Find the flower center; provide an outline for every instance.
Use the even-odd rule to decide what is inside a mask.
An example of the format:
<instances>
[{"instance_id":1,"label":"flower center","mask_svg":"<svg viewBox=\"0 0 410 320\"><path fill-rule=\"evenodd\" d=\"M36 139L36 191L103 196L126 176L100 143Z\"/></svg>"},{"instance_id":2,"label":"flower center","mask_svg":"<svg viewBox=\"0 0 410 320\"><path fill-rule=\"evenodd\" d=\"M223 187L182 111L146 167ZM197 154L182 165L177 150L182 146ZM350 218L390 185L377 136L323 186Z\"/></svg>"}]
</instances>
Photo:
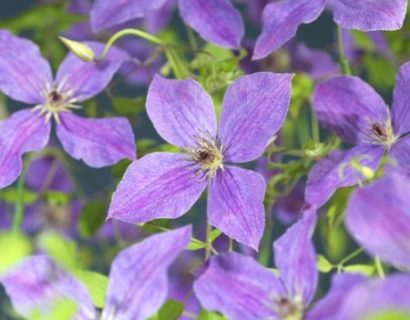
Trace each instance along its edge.
<instances>
[{"instance_id":1,"label":"flower center","mask_svg":"<svg viewBox=\"0 0 410 320\"><path fill-rule=\"evenodd\" d=\"M200 166L201 170L205 173L205 175L208 179L212 179L216 174L218 170L223 170L223 157L222 148L218 141L214 138L210 137L210 135L206 133L201 132L201 135L195 137L196 143L196 147L186 150L191 160Z\"/></svg>"},{"instance_id":2,"label":"flower center","mask_svg":"<svg viewBox=\"0 0 410 320\"><path fill-rule=\"evenodd\" d=\"M279 315L281 319L288 320L301 320L303 317L303 309L302 304L292 300L286 297L279 297L275 302L275 312Z\"/></svg>"},{"instance_id":3,"label":"flower center","mask_svg":"<svg viewBox=\"0 0 410 320\"><path fill-rule=\"evenodd\" d=\"M382 122L384 123L373 122L370 124L371 138L372 141L377 143L378 144L384 145L389 147L396 141L396 137L394 135L393 130L390 119L389 120Z\"/></svg>"}]
</instances>

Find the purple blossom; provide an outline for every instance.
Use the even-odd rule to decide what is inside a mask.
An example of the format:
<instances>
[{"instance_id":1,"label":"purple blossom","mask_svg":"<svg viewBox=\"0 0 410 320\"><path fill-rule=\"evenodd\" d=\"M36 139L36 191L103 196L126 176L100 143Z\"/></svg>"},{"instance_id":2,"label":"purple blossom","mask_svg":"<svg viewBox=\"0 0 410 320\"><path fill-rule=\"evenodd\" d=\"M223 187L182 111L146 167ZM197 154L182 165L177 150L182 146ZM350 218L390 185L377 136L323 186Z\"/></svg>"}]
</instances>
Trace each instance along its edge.
<instances>
[{"instance_id":1,"label":"purple blossom","mask_svg":"<svg viewBox=\"0 0 410 320\"><path fill-rule=\"evenodd\" d=\"M410 201L409 197L410 187L410 181L396 174L393 174L375 182L370 185L355 191L351 197L346 212L346 218L345 222L348 230L357 241L364 248L372 255L380 257L383 260L397 267L410 270L410 218L409 209Z\"/></svg>"},{"instance_id":2,"label":"purple blossom","mask_svg":"<svg viewBox=\"0 0 410 320\"><path fill-rule=\"evenodd\" d=\"M186 24L199 33L201 37L208 41L224 47L235 49L239 48L241 40L244 34L244 27L242 19L239 12L235 9L229 0L179 0L178 3L180 15ZM152 13L162 9L170 0L142 0L138 1L130 0L120 1L122 2L107 0L97 0L94 5L91 11L91 24L94 31L97 31L118 25L137 18L151 17L151 21L157 21L157 26L159 18L152 17Z\"/></svg>"},{"instance_id":3,"label":"purple blossom","mask_svg":"<svg viewBox=\"0 0 410 320\"><path fill-rule=\"evenodd\" d=\"M300 25L310 23L316 20L327 6L331 9L335 23L343 28L350 29L357 29L363 31L392 30L400 29L403 23L405 17L407 4L407 0L362 0L358 1L354 0L284 0L272 3L266 6L263 12L263 30L256 43L253 59L262 59L280 47L290 39L295 36L297 30Z\"/></svg>"},{"instance_id":4,"label":"purple blossom","mask_svg":"<svg viewBox=\"0 0 410 320\"><path fill-rule=\"evenodd\" d=\"M132 223L141 223L160 218L177 218L189 210L208 185L208 215L209 223L237 241L257 249L264 227L264 213L263 202L265 190L265 181L259 173L232 166L228 163L243 163L255 160L262 154L270 138L279 130L285 119L289 105L292 74L257 73L238 78L228 89L224 98L220 122L218 131L212 99L197 82L191 79L183 80L169 80L156 76L150 86L147 98L147 112L157 131L165 141L184 150L184 153L152 153L131 164L113 196L109 211L108 217Z\"/></svg>"},{"instance_id":5,"label":"purple blossom","mask_svg":"<svg viewBox=\"0 0 410 320\"><path fill-rule=\"evenodd\" d=\"M0 147L3 151L0 155L0 188L11 184L18 176L22 169L22 154L31 151L39 151L47 145L49 139L52 117L56 122L56 132L66 152L76 159L81 159L88 165L94 167L101 167L111 165L124 158L135 159L135 148L133 132L126 118L92 119L85 119L73 114L71 110L81 108L78 104L96 95L104 89L120 67L127 55L120 50L114 48L104 62L85 63L70 53L61 64L54 80L48 63L41 55L37 46L28 40L14 36L7 31L0 30L0 42L2 49L0 53L0 90L13 99L22 102L36 105L32 110L23 110L15 113L7 120L0 122ZM88 45L98 54L102 51L104 45L90 41Z\"/></svg>"},{"instance_id":6,"label":"purple blossom","mask_svg":"<svg viewBox=\"0 0 410 320\"><path fill-rule=\"evenodd\" d=\"M311 238L316 218L316 211L312 208L305 212L301 219L286 231L284 235L274 242L274 256L279 275L275 275L272 271L258 264L253 258L244 256L237 253L222 254L211 257L209 264L194 284L194 292L204 308L222 313L232 320L279 319L302 319L305 309L311 302L315 294L318 278L315 253Z\"/></svg>"},{"instance_id":7,"label":"purple blossom","mask_svg":"<svg viewBox=\"0 0 410 320\"><path fill-rule=\"evenodd\" d=\"M176 230L154 235L140 243L123 250L118 254L112 263L106 297L105 307L99 319L104 320L114 319L135 320L144 320L155 313L167 298L168 285L167 272L168 268L179 254L185 249L189 242L191 234L191 227L187 226ZM38 308L44 314L49 313L53 304L62 299L71 300L77 304L77 311L74 319L83 320L93 320L97 318L97 312L93 306L88 292L82 283L58 266L49 258L45 256L33 256L25 259L16 267L1 276L0 281L4 286L16 310L25 317Z\"/></svg>"},{"instance_id":8,"label":"purple blossom","mask_svg":"<svg viewBox=\"0 0 410 320\"><path fill-rule=\"evenodd\" d=\"M322 206L339 187L352 186L365 179L362 173L351 165L352 160L373 170L377 169L383 154L387 152L393 163L388 166L389 170L398 171L405 175L410 176L409 158L410 154L409 141L410 122L409 89L410 83L410 63L406 63L400 68L394 93L392 110L391 112L381 97L366 83L357 77L347 76L338 76L318 85L315 89L313 96L313 107L320 124L333 131L344 141L356 145L350 149L333 152L314 166L309 175L305 195L307 203Z\"/></svg>"}]
</instances>

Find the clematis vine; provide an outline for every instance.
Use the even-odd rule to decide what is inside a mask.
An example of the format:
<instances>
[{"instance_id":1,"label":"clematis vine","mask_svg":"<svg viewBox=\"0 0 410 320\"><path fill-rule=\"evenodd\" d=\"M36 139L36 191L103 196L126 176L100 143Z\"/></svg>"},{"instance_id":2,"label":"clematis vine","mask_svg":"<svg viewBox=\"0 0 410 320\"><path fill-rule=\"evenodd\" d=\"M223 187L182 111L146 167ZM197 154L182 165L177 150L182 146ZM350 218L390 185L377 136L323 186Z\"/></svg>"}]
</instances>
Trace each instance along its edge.
<instances>
[{"instance_id":1,"label":"clematis vine","mask_svg":"<svg viewBox=\"0 0 410 320\"><path fill-rule=\"evenodd\" d=\"M348 143L355 144L351 149L332 152L325 158L316 163L309 174L305 194L306 202L320 207L327 201L338 188L355 185L366 178L363 173L351 163L354 162L375 171L378 167L384 153L388 154L390 161L386 167L387 171L397 171L409 177L410 138L408 134L410 130L409 120L410 116L409 93L408 88L410 84L410 62L401 66L397 79L393 97L393 104L391 112L381 97L366 83L358 77L346 76L338 76L316 86L312 100L313 108L320 123L337 134L341 139Z\"/></svg>"},{"instance_id":2,"label":"clematis vine","mask_svg":"<svg viewBox=\"0 0 410 320\"><path fill-rule=\"evenodd\" d=\"M22 154L31 151L39 151L47 145L51 128L51 120L55 121L57 135L65 151L75 159L82 160L89 166L98 168L111 165L125 158L134 160L136 156L134 137L131 126L125 118L87 119L75 115L71 111L82 108L79 104L101 92L107 85L127 57L125 53L118 49L114 48L103 62L85 63L70 53L60 65L55 80L53 80L49 64L41 55L37 46L29 40L17 37L4 30L0 30L0 42L2 49L0 53L0 90L14 100L29 104L35 104L34 108L16 112L9 118L0 123L0 147L2 151L0 155L0 188L6 187L15 181L22 169ZM93 41L86 44L96 52L102 52L104 45Z\"/></svg>"},{"instance_id":3,"label":"clematis vine","mask_svg":"<svg viewBox=\"0 0 410 320\"><path fill-rule=\"evenodd\" d=\"M291 74L257 73L240 77L228 88L224 98L218 131L212 99L197 82L191 79L183 80L168 80L156 75L150 86L146 106L147 112L157 131L164 140L182 149L184 153L152 153L136 161L130 165L113 196L107 217L133 223L141 223L160 218L177 218L189 210L208 185L208 222L230 237L257 250L264 227L264 211L263 202L265 190L265 179L258 173L233 166L230 163L243 163L252 161L261 156L268 142L278 131L285 120L290 100Z\"/></svg>"},{"instance_id":4,"label":"clematis vine","mask_svg":"<svg viewBox=\"0 0 410 320\"><path fill-rule=\"evenodd\" d=\"M343 28L350 29L355 29L363 31L392 30L400 29L403 24L406 13L407 4L407 0L362 0L358 1L354 0L281 0L281 1L270 3L264 9L262 18L263 24L262 32L258 38L254 52L253 59L262 59L280 47L290 39L295 36L297 30L300 25L310 23L316 20L321 14L327 6L332 11L334 20L336 24Z\"/></svg>"},{"instance_id":5,"label":"clematis vine","mask_svg":"<svg viewBox=\"0 0 410 320\"><path fill-rule=\"evenodd\" d=\"M166 300L168 288L167 270L179 254L185 249L189 242L192 228L188 226L171 231L154 235L141 242L121 251L112 262L104 308L101 314L94 308L90 295L85 286L73 276L59 266L48 257L40 255L26 258L18 265L0 276L0 281L4 286L16 310L22 315L27 317L35 312L39 312L44 316L49 315L53 305L59 301L73 301L76 305L76 310L73 319L80 320L111 320L115 319L130 320L145 320L156 312Z\"/></svg>"}]
</instances>

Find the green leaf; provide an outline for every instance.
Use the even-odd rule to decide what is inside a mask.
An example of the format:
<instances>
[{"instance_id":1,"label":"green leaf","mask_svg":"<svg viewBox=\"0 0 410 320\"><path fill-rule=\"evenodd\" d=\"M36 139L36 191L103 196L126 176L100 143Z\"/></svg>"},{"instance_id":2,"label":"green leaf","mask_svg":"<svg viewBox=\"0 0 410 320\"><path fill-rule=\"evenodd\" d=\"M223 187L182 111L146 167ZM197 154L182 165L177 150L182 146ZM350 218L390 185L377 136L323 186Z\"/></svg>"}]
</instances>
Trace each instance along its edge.
<instances>
[{"instance_id":1,"label":"green leaf","mask_svg":"<svg viewBox=\"0 0 410 320\"><path fill-rule=\"evenodd\" d=\"M345 272L352 273L360 273L364 275L369 276L373 275L375 272L375 266L371 265L364 265L359 264L355 265L351 265L343 267L343 269Z\"/></svg>"},{"instance_id":2,"label":"green leaf","mask_svg":"<svg viewBox=\"0 0 410 320\"><path fill-rule=\"evenodd\" d=\"M71 195L63 192L53 191L48 191L44 193L44 199L49 205L54 206L63 206L69 203L71 199Z\"/></svg>"},{"instance_id":3,"label":"green leaf","mask_svg":"<svg viewBox=\"0 0 410 320\"><path fill-rule=\"evenodd\" d=\"M362 49L362 50L371 52L375 51L375 45L374 43L367 34L368 33L358 31L356 30L350 30L351 34L354 40L355 44L358 49Z\"/></svg>"},{"instance_id":4,"label":"green leaf","mask_svg":"<svg viewBox=\"0 0 410 320\"><path fill-rule=\"evenodd\" d=\"M204 242L200 241L196 239L191 239L191 240L187 247L187 250L193 251L202 249L206 247L208 245Z\"/></svg>"},{"instance_id":5,"label":"green leaf","mask_svg":"<svg viewBox=\"0 0 410 320\"><path fill-rule=\"evenodd\" d=\"M74 270L74 274L86 287L89 293L93 303L97 308L103 308L105 304L105 297L108 284L108 279L105 275L95 272L84 270Z\"/></svg>"},{"instance_id":6,"label":"green leaf","mask_svg":"<svg viewBox=\"0 0 410 320\"><path fill-rule=\"evenodd\" d=\"M196 320L223 320L227 319L225 317L214 312L208 311L204 309L203 309L198 316L198 319Z\"/></svg>"},{"instance_id":7,"label":"green leaf","mask_svg":"<svg viewBox=\"0 0 410 320\"><path fill-rule=\"evenodd\" d=\"M4 248L0 252L0 273L5 271L17 263L23 258L31 253L32 247L30 241L27 237L22 234L17 234L9 232L0 233L0 248Z\"/></svg>"},{"instance_id":8,"label":"green leaf","mask_svg":"<svg viewBox=\"0 0 410 320\"><path fill-rule=\"evenodd\" d=\"M88 238L94 235L100 228L103 224L105 220L106 216L106 207L104 203L98 202L89 202L82 208L77 224L77 229L81 237Z\"/></svg>"},{"instance_id":9,"label":"green leaf","mask_svg":"<svg viewBox=\"0 0 410 320\"><path fill-rule=\"evenodd\" d=\"M17 200L17 192L16 188L8 188L0 191L0 200L2 200L8 203L16 204ZM34 203L37 199L37 193L34 192L26 189L24 190L23 191L23 201L26 205Z\"/></svg>"},{"instance_id":10,"label":"green leaf","mask_svg":"<svg viewBox=\"0 0 410 320\"><path fill-rule=\"evenodd\" d=\"M319 271L323 273L327 273L331 271L332 270L334 266L322 255L318 255L317 258L317 266Z\"/></svg>"},{"instance_id":11,"label":"green leaf","mask_svg":"<svg viewBox=\"0 0 410 320\"><path fill-rule=\"evenodd\" d=\"M47 254L64 267L69 270L73 270L76 265L76 245L74 242L64 238L60 235L52 232L42 233L39 239L39 245Z\"/></svg>"},{"instance_id":12,"label":"green leaf","mask_svg":"<svg viewBox=\"0 0 410 320\"><path fill-rule=\"evenodd\" d=\"M388 311L383 311L371 316L367 316L362 320L406 320L410 319L410 313L408 312L396 310L386 310Z\"/></svg>"},{"instance_id":13,"label":"green leaf","mask_svg":"<svg viewBox=\"0 0 410 320\"><path fill-rule=\"evenodd\" d=\"M218 229L214 229L210 232L209 239L211 243L215 241L221 234L222 232Z\"/></svg>"},{"instance_id":14,"label":"green leaf","mask_svg":"<svg viewBox=\"0 0 410 320\"><path fill-rule=\"evenodd\" d=\"M184 304L178 301L171 299L166 301L164 305L160 308L156 315L155 315L149 319L151 320L177 320L182 314L184 310Z\"/></svg>"},{"instance_id":15,"label":"green leaf","mask_svg":"<svg viewBox=\"0 0 410 320\"><path fill-rule=\"evenodd\" d=\"M113 106L116 112L121 115L129 116L129 115L141 113L144 109L145 105L145 97L141 96L141 97L134 98L130 97L116 97L112 100Z\"/></svg>"}]
</instances>

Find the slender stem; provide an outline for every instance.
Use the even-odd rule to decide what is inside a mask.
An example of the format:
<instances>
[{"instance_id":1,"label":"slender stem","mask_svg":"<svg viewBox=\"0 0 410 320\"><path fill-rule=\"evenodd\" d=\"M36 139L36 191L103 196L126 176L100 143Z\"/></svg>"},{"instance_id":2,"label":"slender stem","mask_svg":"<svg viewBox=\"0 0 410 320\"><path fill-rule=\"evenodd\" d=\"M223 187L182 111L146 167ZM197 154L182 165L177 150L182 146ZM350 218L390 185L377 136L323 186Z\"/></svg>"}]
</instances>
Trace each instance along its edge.
<instances>
[{"instance_id":1,"label":"slender stem","mask_svg":"<svg viewBox=\"0 0 410 320\"><path fill-rule=\"evenodd\" d=\"M259 256L258 255L258 260L262 265L267 266L268 266L271 252L272 241L272 237L273 223L268 214L267 213L266 218L266 225L264 234L262 240L262 244Z\"/></svg>"},{"instance_id":2,"label":"slender stem","mask_svg":"<svg viewBox=\"0 0 410 320\"><path fill-rule=\"evenodd\" d=\"M31 157L27 157L25 162L21 173L17 183L17 194L16 198L15 209L12 224L12 232L15 233L19 233L21 228L22 220L23 222L24 210L24 189L26 173L28 167L30 162L31 162Z\"/></svg>"},{"instance_id":3,"label":"slender stem","mask_svg":"<svg viewBox=\"0 0 410 320\"><path fill-rule=\"evenodd\" d=\"M378 276L382 279L386 278L385 277L385 274L383 266L379 257L376 257L374 260L375 265Z\"/></svg>"},{"instance_id":4,"label":"slender stem","mask_svg":"<svg viewBox=\"0 0 410 320\"><path fill-rule=\"evenodd\" d=\"M197 51L198 49L198 44L196 40L195 36L191 28L187 26L185 27L186 31L191 50L193 51Z\"/></svg>"},{"instance_id":5,"label":"slender stem","mask_svg":"<svg viewBox=\"0 0 410 320\"><path fill-rule=\"evenodd\" d=\"M231 252L233 251L233 239L231 238L229 238L228 247L228 251Z\"/></svg>"},{"instance_id":6,"label":"slender stem","mask_svg":"<svg viewBox=\"0 0 410 320\"><path fill-rule=\"evenodd\" d=\"M339 63L342 70L343 74L348 75L352 75L351 70L348 59L347 58L344 52L343 45L342 33L342 29L338 26L337 27L337 39L338 45Z\"/></svg>"},{"instance_id":7,"label":"slender stem","mask_svg":"<svg viewBox=\"0 0 410 320\"><path fill-rule=\"evenodd\" d=\"M344 264L357 256L364 251L363 248L358 248L358 249L354 251L347 256L339 262L338 267L342 268Z\"/></svg>"},{"instance_id":8,"label":"slender stem","mask_svg":"<svg viewBox=\"0 0 410 320\"><path fill-rule=\"evenodd\" d=\"M318 123L317 119L312 108L311 115L311 125L312 137L315 142L320 142L319 124Z\"/></svg>"},{"instance_id":9,"label":"slender stem","mask_svg":"<svg viewBox=\"0 0 410 320\"><path fill-rule=\"evenodd\" d=\"M205 248L205 260L206 260L210 257L212 248L212 245L210 237L212 230L212 226L209 224L207 224L206 231L206 244L207 244Z\"/></svg>"}]
</instances>

